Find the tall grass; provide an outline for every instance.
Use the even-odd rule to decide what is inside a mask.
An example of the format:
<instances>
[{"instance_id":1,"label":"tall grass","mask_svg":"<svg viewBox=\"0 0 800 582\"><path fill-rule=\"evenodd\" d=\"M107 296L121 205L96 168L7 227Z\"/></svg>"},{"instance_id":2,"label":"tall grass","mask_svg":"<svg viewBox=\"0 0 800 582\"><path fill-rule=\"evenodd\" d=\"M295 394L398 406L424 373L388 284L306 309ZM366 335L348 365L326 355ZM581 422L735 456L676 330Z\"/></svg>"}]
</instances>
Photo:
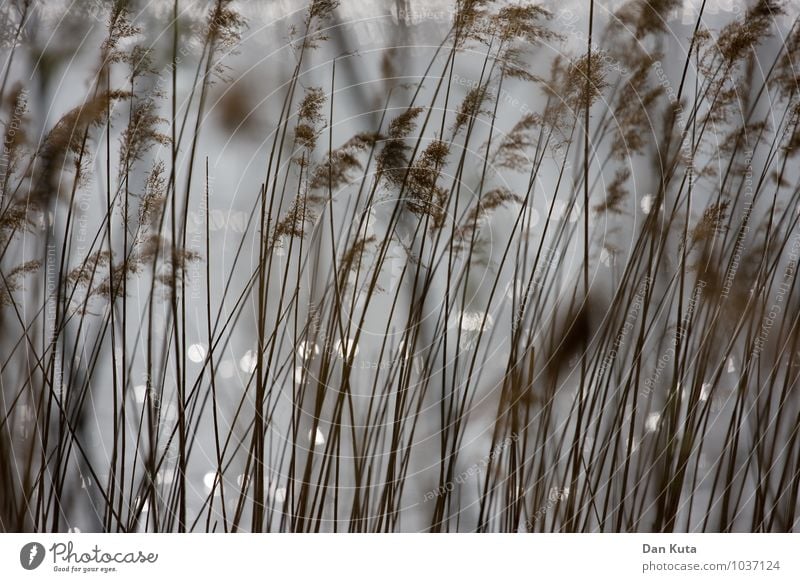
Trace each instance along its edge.
<instances>
[{"instance_id":1,"label":"tall grass","mask_svg":"<svg viewBox=\"0 0 800 582\"><path fill-rule=\"evenodd\" d=\"M102 13L106 28L86 93L57 122L40 122L55 72L54 56L27 36L41 7L23 0L6 5L15 40L5 54L0 92L5 130L0 218L2 352L0 418L0 528L4 531L61 531L73 528L109 531L797 531L800 494L799 301L800 191L795 163L800 143L800 26L777 0L757 0L717 29L708 28L704 2L680 50L674 46L676 0L631 0L612 13L591 0L586 19L570 31L543 5L457 0L443 35L426 52L422 73L391 46L382 52L383 98L358 131L343 117L350 89L341 71L356 72L363 57L331 45L344 31L336 0L312 0L288 33L289 74L262 88L280 99L262 151L260 184L235 193L249 205L241 234L211 230L211 205L238 185L217 179L204 133L215 109L241 126L253 121L227 90L236 84L237 52L249 30L235 1L214 0L201 26L189 26L183 1L173 0L164 29L150 35L144 5L118 0ZM32 76L20 61L39 52Z\"/></svg>"}]
</instances>

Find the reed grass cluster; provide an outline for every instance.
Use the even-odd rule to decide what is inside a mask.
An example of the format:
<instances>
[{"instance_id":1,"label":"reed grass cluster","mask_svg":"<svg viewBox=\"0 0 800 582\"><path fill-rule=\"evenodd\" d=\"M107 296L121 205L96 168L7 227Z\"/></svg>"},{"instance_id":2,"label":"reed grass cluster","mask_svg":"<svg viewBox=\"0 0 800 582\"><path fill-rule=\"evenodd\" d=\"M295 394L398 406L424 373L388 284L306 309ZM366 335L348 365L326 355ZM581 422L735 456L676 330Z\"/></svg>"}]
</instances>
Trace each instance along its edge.
<instances>
[{"instance_id":1,"label":"reed grass cluster","mask_svg":"<svg viewBox=\"0 0 800 582\"><path fill-rule=\"evenodd\" d=\"M496 0L454 0L451 15L420 61L404 58L402 41L382 47L379 104L355 123L344 118L352 85L370 82L369 56L339 51L346 26L337 0L313 0L285 28L284 64L258 86L255 98L277 99L257 153L258 184L242 183L214 167L210 120L219 114L229 135L254 120L236 86L249 39L266 31L249 27L239 1L212 0L201 20L188 18L184 0L162 3L154 32L148 3L131 0L73 5L102 18L104 37L92 54L92 74L61 118L50 120L61 47L74 41L64 24L43 47L32 32L43 15L40 1L6 1L1 94L4 139L0 167L0 531L107 531L564 532L797 531L800 523L800 291L800 184L796 164L800 146L800 16L778 0L754 0L717 27L709 26L705 0L691 26L678 30L679 0L629 0L616 9L585 0L578 47L550 5ZM247 207L243 232L212 230L212 207L226 193ZM397 13L399 39L411 28Z\"/></svg>"}]
</instances>

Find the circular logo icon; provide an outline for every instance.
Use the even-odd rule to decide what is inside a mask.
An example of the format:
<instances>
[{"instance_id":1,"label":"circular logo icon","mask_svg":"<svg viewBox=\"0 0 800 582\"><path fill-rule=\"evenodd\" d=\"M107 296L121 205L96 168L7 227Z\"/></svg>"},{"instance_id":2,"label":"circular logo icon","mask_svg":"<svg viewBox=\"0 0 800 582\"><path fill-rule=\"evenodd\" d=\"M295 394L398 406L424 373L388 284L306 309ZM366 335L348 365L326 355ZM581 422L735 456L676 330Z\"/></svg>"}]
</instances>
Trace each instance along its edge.
<instances>
[{"instance_id":1,"label":"circular logo icon","mask_svg":"<svg viewBox=\"0 0 800 582\"><path fill-rule=\"evenodd\" d=\"M42 563L45 557L45 549L42 544L35 542L30 542L23 546L20 552L20 562L23 568L27 570L33 570L39 567Z\"/></svg>"}]
</instances>

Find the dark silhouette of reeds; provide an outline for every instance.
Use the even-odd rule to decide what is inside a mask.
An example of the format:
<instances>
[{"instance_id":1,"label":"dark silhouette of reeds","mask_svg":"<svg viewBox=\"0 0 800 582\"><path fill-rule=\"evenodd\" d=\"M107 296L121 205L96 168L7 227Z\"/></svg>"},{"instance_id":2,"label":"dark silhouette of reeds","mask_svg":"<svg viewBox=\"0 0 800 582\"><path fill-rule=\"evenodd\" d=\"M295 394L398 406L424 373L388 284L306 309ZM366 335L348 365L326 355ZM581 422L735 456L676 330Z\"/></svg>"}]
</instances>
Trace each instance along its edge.
<instances>
[{"instance_id":1,"label":"dark silhouette of reeds","mask_svg":"<svg viewBox=\"0 0 800 582\"><path fill-rule=\"evenodd\" d=\"M798 531L800 491L800 295L798 288L800 197L796 160L800 147L800 25L778 0L757 0L718 30L707 28L703 3L682 54L668 44L677 0L631 0L606 19L589 0L582 46L575 53L552 13L537 4L454 0L452 20L421 74L405 85L395 80L365 127L340 140L334 130L342 108L338 67L358 55L330 53L328 87L309 84L307 66L342 33L335 0L313 0L289 35L290 72L280 82L278 116L270 121L259 187L236 194L248 203L247 226L233 238L211 231L211 194L237 187L214 179L203 138L208 113L222 106L226 132L247 121L240 92L213 103L217 90L235 82L232 60L248 27L233 0L213 0L202 25L190 27L177 0L163 31L168 55L146 45L136 1L117 0L104 10L105 35L86 97L36 137L29 99L50 85L54 55L40 53L39 88L15 82L26 30L37 11L28 0L8 4L15 42L6 52L0 96L4 126L0 208L2 360L0 371L0 530L61 532L83 520L102 531L605 531ZM389 46L381 64L384 74L413 74ZM507 123L509 92L538 104ZM467 88L461 84L468 63L480 71ZM233 250L233 261L217 259L221 244ZM244 387L231 397L234 372ZM191 70L191 87L177 73Z\"/></svg>"}]
</instances>

